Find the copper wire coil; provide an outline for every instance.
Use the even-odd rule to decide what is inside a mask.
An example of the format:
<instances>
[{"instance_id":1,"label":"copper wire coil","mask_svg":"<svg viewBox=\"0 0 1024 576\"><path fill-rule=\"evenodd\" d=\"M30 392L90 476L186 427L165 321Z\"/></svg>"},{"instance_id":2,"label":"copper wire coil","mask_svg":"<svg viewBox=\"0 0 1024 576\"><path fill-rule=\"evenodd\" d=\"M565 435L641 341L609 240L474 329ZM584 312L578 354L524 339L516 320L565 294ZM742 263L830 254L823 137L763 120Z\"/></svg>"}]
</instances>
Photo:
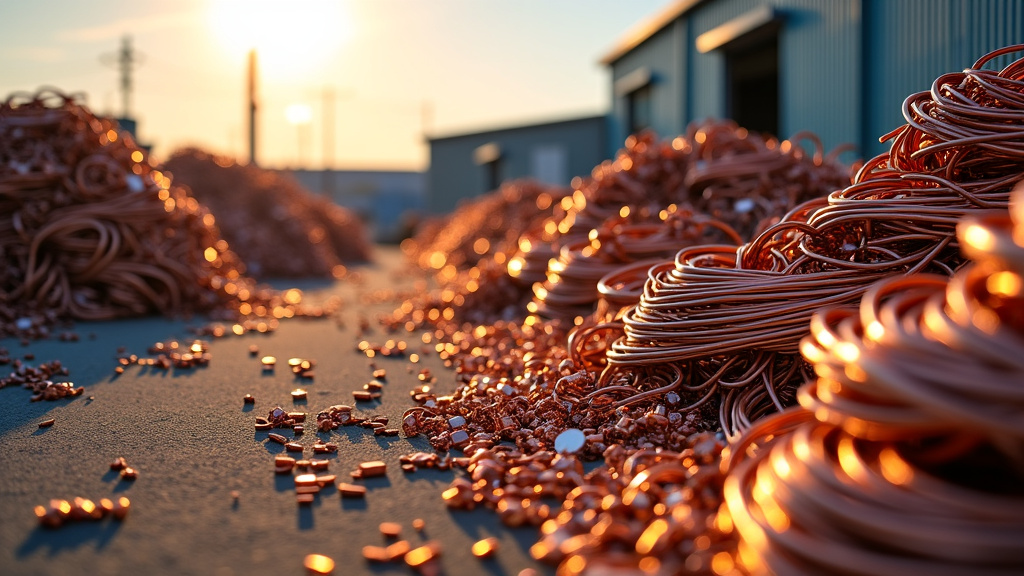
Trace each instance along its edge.
<instances>
[{"instance_id":1,"label":"copper wire coil","mask_svg":"<svg viewBox=\"0 0 1024 576\"><path fill-rule=\"evenodd\" d=\"M722 467L729 471L723 494L734 525L748 552L742 555L750 571L792 574L842 573L1012 574L1024 569L1024 493L1021 489L1024 473L1024 327L1024 243L1013 242L1014 222L1005 214L984 213L964 219L957 228L961 247L975 260L950 278L928 275L894 277L875 284L865 294L858 309L828 308L816 313L800 349L818 375L799 390L799 406L757 422L735 443ZM1024 183L1014 193L1015 199L1024 194Z\"/></svg>"},{"instance_id":2,"label":"copper wire coil","mask_svg":"<svg viewBox=\"0 0 1024 576\"><path fill-rule=\"evenodd\" d=\"M930 474L908 462L897 446L861 440L832 425L806 421L787 432L772 429L790 415L783 413L766 419L749 430L758 434L778 433L775 443L760 446L756 457L744 459L741 448L748 442L742 439L722 466L728 471L723 494L735 530L741 538L741 555L748 570L755 574L951 574L1016 574L1024 563L1024 551L1019 544L1024 535L1024 497L992 494Z\"/></svg>"},{"instance_id":3,"label":"copper wire coil","mask_svg":"<svg viewBox=\"0 0 1024 576\"><path fill-rule=\"evenodd\" d=\"M672 264L662 259L647 259L615 269L602 277L597 283L597 290L601 297L617 308L627 307L637 302L650 275L659 273Z\"/></svg>"},{"instance_id":4,"label":"copper wire coil","mask_svg":"<svg viewBox=\"0 0 1024 576\"><path fill-rule=\"evenodd\" d=\"M903 103L903 112L908 124L883 138L893 140L889 158L889 165L900 170L941 174L952 181L975 180L979 175L1020 174L1019 163L1024 156L1022 112L1024 108L1022 81L1024 77L1024 59L1017 59L998 71L983 69L984 65L999 57L1024 50L1024 45L1019 44L1005 47L986 54L965 71L941 75L934 81L929 91L912 94Z\"/></svg>"},{"instance_id":5,"label":"copper wire coil","mask_svg":"<svg viewBox=\"0 0 1024 576\"><path fill-rule=\"evenodd\" d=\"M571 318L577 314L585 316L593 312L592 307L600 296L599 283L604 276L631 262L672 254L682 246L718 241L742 242L740 236L725 223L680 209L673 208L670 214L668 210L659 223L638 223L630 224L610 222L590 232L589 240L564 244L558 258L549 262L546 282L534 286L535 300L528 309L532 312L555 318Z\"/></svg>"}]
</instances>

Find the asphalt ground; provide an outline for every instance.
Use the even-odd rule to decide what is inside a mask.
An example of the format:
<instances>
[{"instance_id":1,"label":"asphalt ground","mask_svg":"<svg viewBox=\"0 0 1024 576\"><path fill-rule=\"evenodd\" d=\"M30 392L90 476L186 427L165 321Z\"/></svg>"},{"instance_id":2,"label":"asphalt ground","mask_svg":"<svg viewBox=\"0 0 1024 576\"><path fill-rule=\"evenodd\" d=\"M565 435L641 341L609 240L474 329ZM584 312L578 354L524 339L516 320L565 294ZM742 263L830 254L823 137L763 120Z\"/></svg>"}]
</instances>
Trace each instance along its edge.
<instances>
[{"instance_id":1,"label":"asphalt ground","mask_svg":"<svg viewBox=\"0 0 1024 576\"><path fill-rule=\"evenodd\" d=\"M86 392L69 400L30 402L30 391L14 386L0 389L0 575L116 574L177 575L306 574L302 561L308 553L324 554L336 560L335 574L411 574L405 563L375 564L363 560L362 546L388 544L377 528L382 521L401 523L402 537L415 547L430 539L441 543L441 573L515 576L526 567L551 575L553 570L532 560L528 551L538 534L536 527L507 529L490 510L448 510L440 495L459 471L401 471L398 457L416 451L431 451L425 438L381 437L362 427L344 427L327 434L316 434L314 420L300 441L309 448L317 438L340 444L327 472L369 488L365 499L343 499L333 486L322 491L311 506L297 506L292 476L274 474L274 457L285 449L254 429L254 419L276 406L315 414L333 404L349 404L362 416L386 415L396 428L404 411L414 405L408 391L418 384L417 371L428 367L437 378L434 388L442 393L455 389L454 375L433 352L424 355L420 332L389 335L373 320L376 313L392 311L398 303L380 290L419 290L396 249L378 249L376 261L337 283L285 282L274 285L303 287L308 301L336 294L342 298L341 312L333 319L284 319L275 332L209 339L212 358L207 367L167 371L134 365L116 375L118 348L141 355L155 342L195 339L190 330L207 322L150 318L75 324L78 342L0 340L14 359L34 354L30 366L57 359L70 369L69 379ZM71 522L55 530L41 526L32 509L53 499L122 497L132 501L127 519ZM423 358L413 365L407 357L373 359L387 374L381 401L355 403L352 394L372 379L371 360L358 350L360 317L370 319L370 330L362 338L382 343L389 338L402 339ZM353 481L348 473L369 460L384 460L387 476ZM315 379L299 379L284 362L292 356L316 360ZM491 559L479 560L470 553L473 542L493 535L501 547ZM139 472L136 481L124 481L109 465L118 456ZM248 347L279 358L274 372L265 372ZM293 402L290 392L299 387L309 391L306 402ZM411 527L417 517L427 524L422 534ZM254 407L243 404L245 393L257 398ZM52 427L39 428L39 421L54 418Z\"/></svg>"}]
</instances>

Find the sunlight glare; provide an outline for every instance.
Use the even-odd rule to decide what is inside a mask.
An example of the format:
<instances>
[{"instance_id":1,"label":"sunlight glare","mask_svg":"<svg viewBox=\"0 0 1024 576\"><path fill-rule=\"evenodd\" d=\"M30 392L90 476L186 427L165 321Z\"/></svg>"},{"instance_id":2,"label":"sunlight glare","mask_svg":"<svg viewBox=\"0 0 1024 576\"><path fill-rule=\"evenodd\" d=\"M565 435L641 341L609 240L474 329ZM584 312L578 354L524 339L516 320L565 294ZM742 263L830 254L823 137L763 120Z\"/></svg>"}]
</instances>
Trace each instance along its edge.
<instances>
[{"instance_id":1,"label":"sunlight glare","mask_svg":"<svg viewBox=\"0 0 1024 576\"><path fill-rule=\"evenodd\" d=\"M232 57L242 58L250 49L257 49L260 68L274 74L307 73L324 64L351 36L351 24L346 3L327 0L296 0L289 2L277 0L210 0L209 21L212 32Z\"/></svg>"}]
</instances>

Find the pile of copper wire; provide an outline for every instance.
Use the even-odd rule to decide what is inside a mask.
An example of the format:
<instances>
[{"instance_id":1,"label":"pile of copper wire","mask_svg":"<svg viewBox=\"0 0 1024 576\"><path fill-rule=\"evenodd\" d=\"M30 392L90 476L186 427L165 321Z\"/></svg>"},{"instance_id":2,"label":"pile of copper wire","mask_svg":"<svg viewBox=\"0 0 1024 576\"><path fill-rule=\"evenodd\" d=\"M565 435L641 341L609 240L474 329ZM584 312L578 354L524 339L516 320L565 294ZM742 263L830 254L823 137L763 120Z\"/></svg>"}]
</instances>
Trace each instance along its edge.
<instances>
[{"instance_id":1,"label":"pile of copper wire","mask_svg":"<svg viewBox=\"0 0 1024 576\"><path fill-rule=\"evenodd\" d=\"M681 388L699 393L701 403L717 399L722 427L733 437L758 417L792 404L803 371L795 354L812 312L820 307L857 302L871 284L884 277L926 271L948 275L963 263L954 240L957 221L981 210L1007 207L1011 185L1024 177L1012 140L1024 131L1024 65L1020 59L997 73L973 70L941 77L937 94L956 93L969 100L975 117L1002 117L1003 124L984 123L951 114L941 115L942 126L968 124L974 135L935 146L954 163L969 157L962 170L935 169L936 174L899 169L920 156L894 144L890 152L868 162L858 173L852 185L829 195L827 200L809 200L743 247L700 247L680 250L672 264L651 267L640 301L622 316L621 336L609 345L601 383L613 387L627 383L641 390L656 388L643 382L650 367L667 362L678 363L689 376L680 383ZM924 147L943 140L943 131L909 113L898 143L912 137ZM976 69L995 56L1022 47L1013 47L989 54L975 65ZM997 154L988 154L992 142L1000 141ZM918 103L909 110L933 109Z\"/></svg>"},{"instance_id":2,"label":"pile of copper wire","mask_svg":"<svg viewBox=\"0 0 1024 576\"><path fill-rule=\"evenodd\" d=\"M442 286L461 294L468 303L453 307L457 321L519 317L529 312L550 319L572 320L591 315L602 294L614 309L634 303L640 294L635 286L625 292L622 285L599 292L598 285L602 277L642 260L669 256L685 246L713 242L742 243L755 231L768 226L800 202L825 195L850 183L849 168L838 161L839 148L826 156L817 138L807 133L785 141L750 133L727 120L691 124L686 135L660 142L651 131L630 136L616 158L597 165L588 178L573 178L572 193L523 181L508 183L495 193L466 204L444 221L428 226L404 247L422 267L438 269ZM500 264L507 262L509 279L494 275L489 281L501 285L502 307L487 309L492 300L471 297L465 286L482 285L476 281L484 270L494 269L491 259ZM413 310L442 310L449 305L429 298L414 303ZM808 154L797 142L810 140L814 151ZM470 278L461 273L473 264L480 269ZM519 305L528 299L531 286L535 297L525 310ZM633 267L634 275L642 277L644 269ZM470 311L472 302L483 306ZM399 314L409 322L409 313Z\"/></svg>"},{"instance_id":3,"label":"pile of copper wire","mask_svg":"<svg viewBox=\"0 0 1024 576\"><path fill-rule=\"evenodd\" d=\"M520 235L533 231L544 220L555 215L565 215L560 202L571 190L545 185L532 180L521 179L506 182L497 190L479 197L463 201L451 214L424 223L413 237L403 242L403 251L423 269L441 270L449 266L451 270L464 270L476 264L479 260L501 254L505 256L514 251ZM500 263L506 262L499 256Z\"/></svg>"},{"instance_id":4,"label":"pile of copper wire","mask_svg":"<svg viewBox=\"0 0 1024 576\"><path fill-rule=\"evenodd\" d=\"M544 185L530 180L515 180L503 184L499 190L462 203L451 215L424 223L414 236L402 243L403 252L422 269L435 271L440 289L407 300L391 321L400 325L409 322L416 326L431 325L446 322L490 323L502 319L520 318L529 299L529 284L524 284L506 272L506 265L517 248L517 241L522 236L537 236L544 222L552 218L565 216L561 201L569 190Z\"/></svg>"},{"instance_id":5,"label":"pile of copper wire","mask_svg":"<svg viewBox=\"0 0 1024 576\"><path fill-rule=\"evenodd\" d=\"M94 115L74 97L48 88L35 93L14 93L0 104L0 273L0 337L46 338L58 321L99 320L154 314L181 316L201 312L216 320L231 321L229 329L217 324L206 330L214 334L273 331L279 319L295 316L322 316L337 306L336 300L319 305L305 302L301 290L276 291L257 284L247 276L245 266L220 235L214 216L182 187L172 184L170 177L154 167L143 150L111 121Z\"/></svg>"},{"instance_id":6,"label":"pile of copper wire","mask_svg":"<svg viewBox=\"0 0 1024 576\"><path fill-rule=\"evenodd\" d=\"M161 166L172 177L175 184L187 187L190 192L216 219L221 234L245 264L249 274L257 278L342 277L349 263L366 261L370 258L371 248L366 229L361 220L349 210L335 204L328 198L310 193L290 176L248 165L242 165L229 158L217 156L194 148L178 150Z\"/></svg>"},{"instance_id":7,"label":"pile of copper wire","mask_svg":"<svg viewBox=\"0 0 1024 576\"><path fill-rule=\"evenodd\" d=\"M917 275L887 279L869 288L858 309L828 308L816 313L801 349L818 376L799 391L799 407L754 425L733 447L724 467L730 470L724 489L730 518L743 542L743 562L754 572L797 574L841 573L1014 574L1024 570L1024 417L1024 359L1024 183L1016 188L1014 221L1003 212L968 217L957 227L960 246L974 262L952 276Z\"/></svg>"},{"instance_id":8,"label":"pile of copper wire","mask_svg":"<svg viewBox=\"0 0 1024 576\"><path fill-rule=\"evenodd\" d=\"M745 239L751 238L799 203L823 196L850 183L850 169L837 159L846 148L838 148L826 155L819 138L805 131L781 142L771 135L752 133L728 120L706 120L689 124L685 134L668 141L660 141L649 131L630 136L614 160L605 161L593 170L590 178L574 183L574 206L556 228L568 240L583 238L610 218L618 217L622 205L641 216L654 217L674 203L723 222ZM814 152L808 153L800 143L806 139Z\"/></svg>"},{"instance_id":9,"label":"pile of copper wire","mask_svg":"<svg viewBox=\"0 0 1024 576\"><path fill-rule=\"evenodd\" d=\"M96 117L73 97L49 89L32 94L16 92L0 104L0 264L4 269L0 279L0 335L23 334L60 318L96 320L153 313L181 314L218 308L238 299L213 285L242 282L244 269L218 233L212 216L181 188L170 186L170 180L147 161L146 154L110 121Z\"/></svg>"},{"instance_id":10,"label":"pile of copper wire","mask_svg":"<svg viewBox=\"0 0 1024 576\"><path fill-rule=\"evenodd\" d=\"M640 295L636 285L644 280L646 268L632 265L630 279L623 278L619 267L649 258L666 258L688 246L726 242L740 245L802 202L821 197L850 183L849 169L838 161L842 147L826 156L818 138L806 132L785 141L750 133L729 121L707 121L689 125L686 135L661 143L649 131L630 137L616 159L600 164L587 181L574 182L575 191L563 221L547 224L545 229L560 245L558 259L549 261L544 284L534 286L535 296L529 311L550 318L584 317L592 312L600 294L616 308L635 303ZM599 294L597 286L604 276L613 273L633 287L628 291L608 286ZM526 249L511 262L518 265L513 274L536 260ZM814 151L810 155L798 143L802 140L810 140ZM637 227L623 226L621 221L631 214ZM542 253L548 245L539 242Z\"/></svg>"}]
</instances>

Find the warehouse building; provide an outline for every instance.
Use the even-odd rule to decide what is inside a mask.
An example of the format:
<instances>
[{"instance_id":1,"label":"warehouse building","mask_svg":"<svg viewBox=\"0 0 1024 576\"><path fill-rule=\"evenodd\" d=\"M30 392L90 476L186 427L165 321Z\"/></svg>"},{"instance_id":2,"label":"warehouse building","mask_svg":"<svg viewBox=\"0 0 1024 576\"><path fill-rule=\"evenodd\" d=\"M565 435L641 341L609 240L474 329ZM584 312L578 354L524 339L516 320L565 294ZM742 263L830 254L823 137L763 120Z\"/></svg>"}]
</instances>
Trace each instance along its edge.
<instances>
[{"instance_id":1,"label":"warehouse building","mask_svg":"<svg viewBox=\"0 0 1024 576\"><path fill-rule=\"evenodd\" d=\"M628 134L649 127L664 137L683 133L689 121L707 118L734 118L741 126L786 137L806 129L820 135L827 149L846 143L853 144L861 157L869 157L887 149L877 138L902 124L901 105L906 95L928 89L939 74L965 69L986 52L1024 41L1024 1L1008 0L678 0L624 36L601 61L611 69L612 108L609 125L608 152L618 149ZM1003 66L1013 58L1007 56L995 64Z\"/></svg>"},{"instance_id":2,"label":"warehouse building","mask_svg":"<svg viewBox=\"0 0 1024 576\"><path fill-rule=\"evenodd\" d=\"M476 196L496 189L505 180L520 178L531 178L547 184L567 186L573 176L589 174L593 167L607 156L606 116L601 115L517 126L477 132L430 138L430 167L428 173L429 210L435 214L451 211L460 199Z\"/></svg>"},{"instance_id":3,"label":"warehouse building","mask_svg":"<svg viewBox=\"0 0 1024 576\"><path fill-rule=\"evenodd\" d=\"M600 61L610 69L611 109L607 117L583 119L584 131L570 121L430 139L431 163L428 176L428 208L435 213L451 210L459 199L493 190L501 180L538 175L530 148L555 143L563 161L556 184L567 184L572 176L588 174L593 166L614 155L629 134L650 128L665 139L684 133L689 122L709 118L731 118L748 129L787 137L806 130L818 134L827 150L850 143L856 151L843 159L868 158L888 149L878 138L903 124L901 105L907 95L928 89L938 75L966 68L989 51L1024 41L1024 0L676 0L624 35ZM1019 55L1004 56L989 65L1002 67ZM600 132L603 145L595 146L592 137Z\"/></svg>"}]
</instances>

